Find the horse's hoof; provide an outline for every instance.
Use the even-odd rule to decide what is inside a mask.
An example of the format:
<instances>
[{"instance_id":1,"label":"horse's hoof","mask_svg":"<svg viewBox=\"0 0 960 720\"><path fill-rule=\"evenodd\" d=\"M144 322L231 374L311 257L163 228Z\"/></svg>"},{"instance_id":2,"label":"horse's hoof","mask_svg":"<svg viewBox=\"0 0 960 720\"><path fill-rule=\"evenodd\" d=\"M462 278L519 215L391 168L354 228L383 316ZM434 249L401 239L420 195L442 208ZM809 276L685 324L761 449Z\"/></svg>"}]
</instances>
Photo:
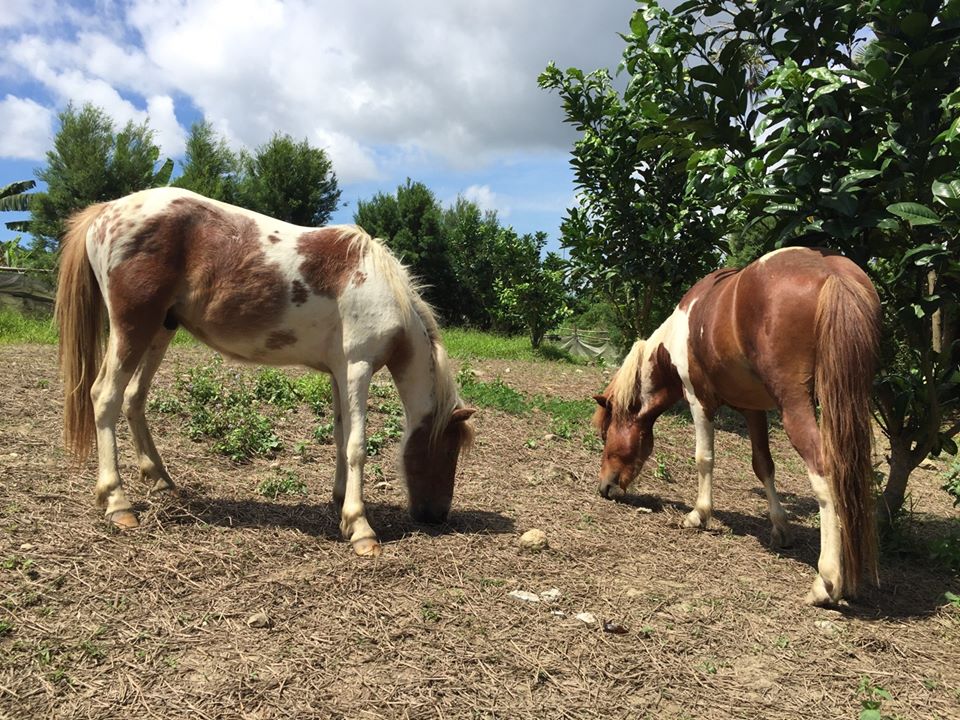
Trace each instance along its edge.
<instances>
[{"instance_id":1,"label":"horse's hoof","mask_svg":"<svg viewBox=\"0 0 960 720\"><path fill-rule=\"evenodd\" d=\"M773 527L770 542L772 548L781 549L789 548L793 546L793 540L791 531L786 528Z\"/></svg>"},{"instance_id":2,"label":"horse's hoof","mask_svg":"<svg viewBox=\"0 0 960 720\"><path fill-rule=\"evenodd\" d=\"M833 583L826 581L818 575L814 581L811 589L804 600L805 604L817 607L825 607L837 604L839 597L832 597Z\"/></svg>"},{"instance_id":3,"label":"horse's hoof","mask_svg":"<svg viewBox=\"0 0 960 720\"><path fill-rule=\"evenodd\" d=\"M382 549L378 541L374 538L361 538L352 542L352 547L357 555L363 557L377 557L381 555Z\"/></svg>"},{"instance_id":4,"label":"horse's hoof","mask_svg":"<svg viewBox=\"0 0 960 720\"><path fill-rule=\"evenodd\" d=\"M109 523L120 530L131 530L139 527L139 522L134 512L130 510L119 510L108 514L106 517Z\"/></svg>"},{"instance_id":5,"label":"horse's hoof","mask_svg":"<svg viewBox=\"0 0 960 720\"><path fill-rule=\"evenodd\" d=\"M161 479L156 481L147 494L151 496L158 495L165 495L169 497L176 498L180 497L180 490L170 480Z\"/></svg>"},{"instance_id":6,"label":"horse's hoof","mask_svg":"<svg viewBox=\"0 0 960 720\"><path fill-rule=\"evenodd\" d=\"M693 510L684 517L683 524L684 528L694 529L706 527L706 520L705 522L697 510Z\"/></svg>"}]
</instances>

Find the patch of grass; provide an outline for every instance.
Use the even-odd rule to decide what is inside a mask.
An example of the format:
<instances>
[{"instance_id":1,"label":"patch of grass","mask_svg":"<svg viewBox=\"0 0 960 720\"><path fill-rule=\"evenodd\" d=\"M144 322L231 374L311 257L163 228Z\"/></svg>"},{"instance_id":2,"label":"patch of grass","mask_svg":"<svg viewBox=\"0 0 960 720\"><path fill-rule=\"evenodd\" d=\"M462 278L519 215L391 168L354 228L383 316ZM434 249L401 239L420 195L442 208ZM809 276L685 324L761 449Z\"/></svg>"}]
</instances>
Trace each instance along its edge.
<instances>
[{"instance_id":1,"label":"patch of grass","mask_svg":"<svg viewBox=\"0 0 960 720\"><path fill-rule=\"evenodd\" d=\"M587 434L593 433L588 421L593 412L594 404L591 400L568 400L538 395L528 400L522 393L510 387L499 377L490 382L481 381L476 376L469 364L464 363L457 377L460 388L460 395L467 402L481 407L492 408L515 415L524 415L535 409L541 410L549 416L551 433L558 438L569 440L574 436L575 429L579 429ZM528 441L527 446L532 448L536 447L535 441Z\"/></svg>"},{"instance_id":2,"label":"patch of grass","mask_svg":"<svg viewBox=\"0 0 960 720\"><path fill-rule=\"evenodd\" d=\"M861 709L858 720L892 720L892 716L882 713L882 703L893 699L891 693L882 687L874 684L871 678L865 676L860 679L858 686L858 692L862 697L860 701Z\"/></svg>"},{"instance_id":3,"label":"patch of grass","mask_svg":"<svg viewBox=\"0 0 960 720\"><path fill-rule=\"evenodd\" d=\"M586 362L575 358L565 351L548 343L544 343L536 351L532 346L528 336L507 336L495 333L459 328L444 328L442 332L443 342L450 356L461 360L479 359L526 360L531 361L542 360L582 364Z\"/></svg>"},{"instance_id":4,"label":"patch of grass","mask_svg":"<svg viewBox=\"0 0 960 720\"><path fill-rule=\"evenodd\" d=\"M499 378L491 382L479 381L468 364L464 364L457 376L460 387L460 394L465 401L479 406L497 409L515 415L521 415L527 412L530 407L522 394L511 388Z\"/></svg>"},{"instance_id":5,"label":"patch of grass","mask_svg":"<svg viewBox=\"0 0 960 720\"><path fill-rule=\"evenodd\" d=\"M0 637L4 636L8 634L13 630L14 626L11 622L5 619L0 619Z\"/></svg>"},{"instance_id":6,"label":"patch of grass","mask_svg":"<svg viewBox=\"0 0 960 720\"><path fill-rule=\"evenodd\" d=\"M529 338L516 336L511 337L473 330L454 328L447 328L442 331L443 341L451 357L462 359L478 358L491 359L520 360L535 360Z\"/></svg>"},{"instance_id":7,"label":"patch of grass","mask_svg":"<svg viewBox=\"0 0 960 720\"><path fill-rule=\"evenodd\" d=\"M568 400L552 397L536 396L532 404L557 419L572 423L581 423L588 420L592 415L596 406L593 400Z\"/></svg>"},{"instance_id":8,"label":"patch of grass","mask_svg":"<svg viewBox=\"0 0 960 720\"><path fill-rule=\"evenodd\" d=\"M654 477L659 481L667 483L672 483L673 481L672 475L663 456L659 452L656 456L656 466L654 472Z\"/></svg>"},{"instance_id":9,"label":"patch of grass","mask_svg":"<svg viewBox=\"0 0 960 720\"><path fill-rule=\"evenodd\" d=\"M429 602L424 602L421 607L421 616L425 622L437 622L440 618L440 614L435 605Z\"/></svg>"},{"instance_id":10,"label":"patch of grass","mask_svg":"<svg viewBox=\"0 0 960 720\"><path fill-rule=\"evenodd\" d=\"M334 422L319 424L313 431L313 436L317 443L324 445L331 444L334 440Z\"/></svg>"},{"instance_id":11,"label":"patch of grass","mask_svg":"<svg viewBox=\"0 0 960 720\"><path fill-rule=\"evenodd\" d=\"M170 344L174 346L193 347L197 347L201 346L201 342L198 340L182 327L179 327L176 332Z\"/></svg>"},{"instance_id":12,"label":"patch of grass","mask_svg":"<svg viewBox=\"0 0 960 720\"><path fill-rule=\"evenodd\" d=\"M294 384L286 374L277 368L264 368L257 373L254 383L253 394L256 399L273 405L281 409L288 410L298 405L300 399Z\"/></svg>"},{"instance_id":13,"label":"patch of grass","mask_svg":"<svg viewBox=\"0 0 960 720\"><path fill-rule=\"evenodd\" d=\"M213 449L240 463L256 456L269 455L280 449L281 442L274 432L272 422L255 408L256 397L237 372L231 378L218 358L213 363L192 368L176 380L176 385L179 392L186 397L185 403L189 416L187 431L189 436L195 440L206 438L214 440Z\"/></svg>"},{"instance_id":14,"label":"patch of grass","mask_svg":"<svg viewBox=\"0 0 960 720\"><path fill-rule=\"evenodd\" d=\"M401 438L403 434L403 422L401 417L392 415L388 417L382 429L377 432L372 434L367 437L367 453L368 457L379 455L388 444Z\"/></svg>"},{"instance_id":15,"label":"patch of grass","mask_svg":"<svg viewBox=\"0 0 960 720\"><path fill-rule=\"evenodd\" d=\"M701 670L705 673L709 675L713 675L717 673L718 669L718 665L711 660L704 660L700 665Z\"/></svg>"},{"instance_id":16,"label":"patch of grass","mask_svg":"<svg viewBox=\"0 0 960 720\"><path fill-rule=\"evenodd\" d=\"M148 404L150 410L156 412L167 414L182 414L185 410L184 403L179 400L176 396L162 389L157 389L152 394Z\"/></svg>"},{"instance_id":17,"label":"patch of grass","mask_svg":"<svg viewBox=\"0 0 960 720\"><path fill-rule=\"evenodd\" d=\"M98 663L101 660L106 657L105 651L98 645L91 640L85 640L80 644L79 649L84 656Z\"/></svg>"},{"instance_id":18,"label":"patch of grass","mask_svg":"<svg viewBox=\"0 0 960 720\"><path fill-rule=\"evenodd\" d=\"M330 379L327 375L319 373L310 373L299 378L295 384L295 390L298 397L309 406L317 416L322 416L331 409L332 401L332 387Z\"/></svg>"},{"instance_id":19,"label":"patch of grass","mask_svg":"<svg viewBox=\"0 0 960 720\"><path fill-rule=\"evenodd\" d=\"M257 490L260 494L275 500L280 494L289 495L307 495L307 488L305 482L292 470L277 469L273 476L263 481L257 486Z\"/></svg>"},{"instance_id":20,"label":"patch of grass","mask_svg":"<svg viewBox=\"0 0 960 720\"><path fill-rule=\"evenodd\" d=\"M58 331L52 317L27 315L11 308L0 307L0 344L36 344L53 345L58 343Z\"/></svg>"}]
</instances>

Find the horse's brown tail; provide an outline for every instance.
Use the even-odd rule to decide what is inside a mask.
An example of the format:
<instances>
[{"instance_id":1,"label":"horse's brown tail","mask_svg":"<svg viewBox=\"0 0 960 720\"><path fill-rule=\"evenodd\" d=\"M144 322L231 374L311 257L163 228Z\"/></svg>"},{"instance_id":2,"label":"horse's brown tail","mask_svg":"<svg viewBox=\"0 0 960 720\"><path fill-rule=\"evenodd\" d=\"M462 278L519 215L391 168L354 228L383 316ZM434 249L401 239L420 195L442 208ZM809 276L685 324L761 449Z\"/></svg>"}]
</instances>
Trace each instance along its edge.
<instances>
[{"instance_id":1,"label":"horse's brown tail","mask_svg":"<svg viewBox=\"0 0 960 720\"><path fill-rule=\"evenodd\" d=\"M104 304L100 289L87 255L86 242L88 230L103 209L104 204L97 204L75 213L68 222L67 231L62 241L55 314L59 330L59 359L64 388L64 440L67 451L77 463L83 462L91 450L95 434L95 421L91 390L102 360L104 328Z\"/></svg>"},{"instance_id":2,"label":"horse's brown tail","mask_svg":"<svg viewBox=\"0 0 960 720\"><path fill-rule=\"evenodd\" d=\"M815 330L817 358L815 380L821 411L820 429L824 468L831 484L840 524L841 556L846 584L842 591L851 596L856 594L860 581L866 576L875 583L877 577L877 540L873 504L871 394L879 341L880 300L873 288L848 276L835 275L828 277L819 294Z\"/></svg>"}]
</instances>

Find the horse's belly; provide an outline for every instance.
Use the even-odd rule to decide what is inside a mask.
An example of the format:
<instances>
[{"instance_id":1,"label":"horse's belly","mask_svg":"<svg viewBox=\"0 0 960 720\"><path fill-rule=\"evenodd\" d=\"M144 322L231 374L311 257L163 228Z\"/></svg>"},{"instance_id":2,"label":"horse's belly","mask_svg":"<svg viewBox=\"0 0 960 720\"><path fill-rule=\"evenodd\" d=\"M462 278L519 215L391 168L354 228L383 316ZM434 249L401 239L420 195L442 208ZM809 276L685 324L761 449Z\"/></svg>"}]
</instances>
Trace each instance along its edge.
<instances>
[{"instance_id":1,"label":"horse's belly","mask_svg":"<svg viewBox=\"0 0 960 720\"><path fill-rule=\"evenodd\" d=\"M741 409L752 410L771 410L777 407L776 401L759 378L748 366L728 366L714 373L714 389L716 393L722 400L724 404Z\"/></svg>"}]
</instances>

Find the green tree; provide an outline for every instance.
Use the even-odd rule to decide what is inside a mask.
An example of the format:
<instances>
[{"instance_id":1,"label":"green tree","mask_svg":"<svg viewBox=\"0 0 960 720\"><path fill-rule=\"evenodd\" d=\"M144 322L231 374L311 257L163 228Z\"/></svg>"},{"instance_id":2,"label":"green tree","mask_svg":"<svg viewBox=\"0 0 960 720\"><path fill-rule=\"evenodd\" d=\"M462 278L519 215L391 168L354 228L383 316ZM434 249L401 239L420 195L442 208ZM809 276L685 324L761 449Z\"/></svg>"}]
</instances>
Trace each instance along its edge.
<instances>
[{"instance_id":1,"label":"green tree","mask_svg":"<svg viewBox=\"0 0 960 720\"><path fill-rule=\"evenodd\" d=\"M495 211L482 212L477 204L459 196L455 203L443 212L443 224L447 239L448 249L456 279L459 297L457 322L482 329L492 329L498 321L496 311L499 301L495 285L498 277L511 270L509 266L510 258L504 256L499 250L498 240L502 230Z\"/></svg>"},{"instance_id":2,"label":"green tree","mask_svg":"<svg viewBox=\"0 0 960 720\"><path fill-rule=\"evenodd\" d=\"M32 180L16 181L0 188L0 211L21 212L29 211L30 195L27 191L32 189L36 186L36 182ZM7 221L4 225L10 230L22 232L29 230L29 220Z\"/></svg>"},{"instance_id":3,"label":"green tree","mask_svg":"<svg viewBox=\"0 0 960 720\"><path fill-rule=\"evenodd\" d=\"M750 159L764 163L764 184L744 199L749 220L770 224L769 247L800 242L807 233L854 258L867 268L882 298L886 338L875 396L878 422L890 441L889 475L884 492L885 507L892 513L901 507L910 473L928 454L957 453L955 438L960 429L960 377L956 322L960 285L960 3L913 0L889 2L807 4L806 17L770 2L735 7L775 65L761 87L767 93L760 108L769 120L767 140L758 143ZM868 31L876 37L867 42L859 41Z\"/></svg>"},{"instance_id":4,"label":"green tree","mask_svg":"<svg viewBox=\"0 0 960 720\"><path fill-rule=\"evenodd\" d=\"M193 123L186 145L185 157L182 163L182 173L172 184L176 186L191 190L207 197L230 203L236 203L240 164L238 156L231 151L222 137L218 137L208 121Z\"/></svg>"},{"instance_id":5,"label":"green tree","mask_svg":"<svg viewBox=\"0 0 960 720\"><path fill-rule=\"evenodd\" d=\"M569 314L565 278L566 263L557 255L551 252L541 261L541 254L546 241L546 233L526 234L519 236L511 229L501 230L498 244L502 251L502 255L516 260L509 271L502 273L495 279L494 289L498 299L493 312L508 329L524 329L529 333L533 349L539 348L546 333L561 323Z\"/></svg>"},{"instance_id":6,"label":"green tree","mask_svg":"<svg viewBox=\"0 0 960 720\"><path fill-rule=\"evenodd\" d=\"M625 38L624 67L630 76L625 97L634 112L624 123L627 140L585 132L620 117L621 107L603 85L585 85L576 72L548 68L540 83L559 89L570 107L585 117L581 127L601 158L635 148L656 148L656 158L672 158L685 175L682 193L672 188L662 217L647 215L652 228L678 228L674 202L689 202L716 215L704 228L728 253L744 261L778 246L813 243L838 249L861 264L871 275L883 301L886 342L875 394L879 422L890 441L890 470L883 496L891 513L901 507L909 473L927 454L956 453L955 437L960 430L960 346L957 342L957 310L960 293L960 4L955 0L872 0L867 2L742 0L692 0L669 13L653 2L641 2ZM646 172L613 165L606 165L622 184L636 176L636 194L647 197ZM601 228L608 234L637 226L610 214L612 227Z\"/></svg>"},{"instance_id":7,"label":"green tree","mask_svg":"<svg viewBox=\"0 0 960 720\"><path fill-rule=\"evenodd\" d=\"M63 223L72 212L93 203L117 198L138 190L168 184L174 163L168 159L158 168L160 152L153 139L153 133L146 124L127 123L119 132L115 132L113 120L101 109L87 103L79 111L71 104L59 116L60 127L54 139L54 147L46 154L47 166L36 170L36 177L46 184L46 191L31 194L29 208L32 216L30 226L37 248L55 249L63 232Z\"/></svg>"},{"instance_id":8,"label":"green tree","mask_svg":"<svg viewBox=\"0 0 960 720\"><path fill-rule=\"evenodd\" d=\"M688 140L689 128L664 126L669 112L717 115L703 94L689 92L689 71L682 60L694 44L693 28L664 14L663 20L670 25L671 48L649 43L647 22L641 12L634 16L621 70L629 76L623 95L616 90L606 69L586 74L574 67L564 72L551 63L539 77L541 87L559 92L567 119L581 135L573 147L571 163L574 171L578 204L569 210L561 226L563 246L569 249L573 283L606 301L616 310L620 332L627 338L646 336L663 320L685 289L696 279L718 266L720 255L718 223L722 220L705 201L697 183L688 183L686 165L697 148Z\"/></svg>"},{"instance_id":9,"label":"green tree","mask_svg":"<svg viewBox=\"0 0 960 720\"><path fill-rule=\"evenodd\" d=\"M243 154L241 159L242 173L237 190L237 201L240 205L284 221L307 226L324 225L338 205L341 193L331 162L324 150L313 147L305 140L297 143L290 136L278 133L251 154Z\"/></svg>"},{"instance_id":10,"label":"green tree","mask_svg":"<svg viewBox=\"0 0 960 720\"><path fill-rule=\"evenodd\" d=\"M354 221L372 235L383 239L387 244L424 284L427 299L447 321L455 320L460 316L461 296L452 264L444 225L442 208L431 191L422 183L408 180L398 187L395 194L377 193L370 201L358 201Z\"/></svg>"}]
</instances>

